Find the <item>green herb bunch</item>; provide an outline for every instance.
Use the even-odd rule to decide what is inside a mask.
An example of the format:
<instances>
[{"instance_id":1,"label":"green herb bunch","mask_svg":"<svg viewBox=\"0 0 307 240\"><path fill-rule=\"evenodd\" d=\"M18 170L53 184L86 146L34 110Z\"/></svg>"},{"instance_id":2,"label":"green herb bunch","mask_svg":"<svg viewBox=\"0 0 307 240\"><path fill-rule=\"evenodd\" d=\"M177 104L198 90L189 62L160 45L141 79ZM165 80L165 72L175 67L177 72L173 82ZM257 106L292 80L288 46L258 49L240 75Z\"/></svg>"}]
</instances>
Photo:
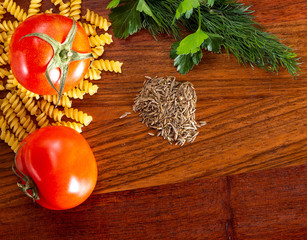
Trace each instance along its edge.
<instances>
[{"instance_id":1,"label":"green herb bunch","mask_svg":"<svg viewBox=\"0 0 307 240\"><path fill-rule=\"evenodd\" d=\"M166 34L171 35L178 41L173 44L170 53L170 57L174 59L174 64L181 74L185 74L201 61L204 49L210 51L220 54L223 47L229 55L230 52L236 57L241 64L259 67L271 72L277 72L281 68L286 68L292 77L297 75L300 70L297 55L291 48L279 42L277 37L264 31L260 25L255 21L249 6L247 6L234 0L163 0L159 1L153 0L112 0L107 8L112 8L109 17L112 22L115 37L120 38L126 38L142 29L148 29L155 39L156 35ZM191 33L186 36L186 32Z\"/></svg>"}]
</instances>

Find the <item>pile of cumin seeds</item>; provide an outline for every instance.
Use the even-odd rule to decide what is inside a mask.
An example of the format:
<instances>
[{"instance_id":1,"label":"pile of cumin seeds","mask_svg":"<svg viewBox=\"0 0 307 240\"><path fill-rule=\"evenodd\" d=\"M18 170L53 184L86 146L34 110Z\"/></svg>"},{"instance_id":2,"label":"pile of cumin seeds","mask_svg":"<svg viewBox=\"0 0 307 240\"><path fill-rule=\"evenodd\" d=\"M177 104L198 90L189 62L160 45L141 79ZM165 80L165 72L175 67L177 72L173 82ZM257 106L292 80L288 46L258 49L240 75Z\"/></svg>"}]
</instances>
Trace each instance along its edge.
<instances>
[{"instance_id":1,"label":"pile of cumin seeds","mask_svg":"<svg viewBox=\"0 0 307 240\"><path fill-rule=\"evenodd\" d=\"M197 98L195 90L193 86L190 82L177 82L175 77L156 77L155 78L145 77L144 85L139 94L135 99L133 107L133 111L138 112L142 122L147 126L156 130L157 130L157 136L161 136L172 144L173 143L181 145L181 146L188 142L192 143L196 138L199 133L197 129L200 125L195 120L195 115Z\"/></svg>"}]
</instances>

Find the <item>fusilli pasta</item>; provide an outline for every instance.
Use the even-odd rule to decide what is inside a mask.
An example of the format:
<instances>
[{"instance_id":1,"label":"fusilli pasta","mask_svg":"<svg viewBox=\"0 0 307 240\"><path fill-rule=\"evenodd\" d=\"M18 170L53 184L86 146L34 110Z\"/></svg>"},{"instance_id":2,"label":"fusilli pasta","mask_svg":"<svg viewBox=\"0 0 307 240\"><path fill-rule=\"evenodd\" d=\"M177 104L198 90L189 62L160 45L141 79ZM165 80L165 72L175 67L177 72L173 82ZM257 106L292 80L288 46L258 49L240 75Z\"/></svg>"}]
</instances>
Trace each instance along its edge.
<instances>
[{"instance_id":1,"label":"fusilli pasta","mask_svg":"<svg viewBox=\"0 0 307 240\"><path fill-rule=\"evenodd\" d=\"M28 10L28 17L39 13L40 12L40 8L42 4L41 3L42 0L31 0L30 3Z\"/></svg>"},{"instance_id":2,"label":"fusilli pasta","mask_svg":"<svg viewBox=\"0 0 307 240\"><path fill-rule=\"evenodd\" d=\"M89 116L88 114L78 110L79 109L69 108L65 107L64 110L65 116L83 124L86 126L88 126L92 120L92 116Z\"/></svg>"},{"instance_id":3,"label":"fusilli pasta","mask_svg":"<svg viewBox=\"0 0 307 240\"><path fill-rule=\"evenodd\" d=\"M53 105L52 103L48 102L45 100L39 100L37 104L41 110L49 116L49 117L54 119L54 121L61 121L62 116L63 118L64 113Z\"/></svg>"},{"instance_id":4,"label":"fusilli pasta","mask_svg":"<svg viewBox=\"0 0 307 240\"><path fill-rule=\"evenodd\" d=\"M102 56L102 55L104 52L104 47L102 46L96 46L98 47L93 47L92 46L91 51L93 55L94 59L96 59L101 56Z\"/></svg>"},{"instance_id":5,"label":"fusilli pasta","mask_svg":"<svg viewBox=\"0 0 307 240\"><path fill-rule=\"evenodd\" d=\"M21 9L19 5L18 5L12 0L4 0L3 5L3 7L7 9L8 12L12 15L19 21L24 21L27 17L27 16L26 12L22 9Z\"/></svg>"},{"instance_id":6,"label":"fusilli pasta","mask_svg":"<svg viewBox=\"0 0 307 240\"><path fill-rule=\"evenodd\" d=\"M83 99L83 94L84 96L85 92L80 90L78 87L75 87L73 88L68 91L63 93L64 96L67 96L71 98L78 99Z\"/></svg>"},{"instance_id":7,"label":"fusilli pasta","mask_svg":"<svg viewBox=\"0 0 307 240\"><path fill-rule=\"evenodd\" d=\"M80 133L82 132L82 127L84 126L80 123L73 122L67 121L60 121L62 122L57 122L50 124L53 126L66 126L74 129Z\"/></svg>"},{"instance_id":8,"label":"fusilli pasta","mask_svg":"<svg viewBox=\"0 0 307 240\"><path fill-rule=\"evenodd\" d=\"M103 30L107 31L111 24L111 23L107 21L107 19L100 16L93 11L87 9L87 11L86 15L83 16L83 20L84 19L94 25L98 27L100 28L98 29L105 29Z\"/></svg>"},{"instance_id":9,"label":"fusilli pasta","mask_svg":"<svg viewBox=\"0 0 307 240\"><path fill-rule=\"evenodd\" d=\"M93 35L93 36L97 35L96 28L96 26L94 26L88 23L79 22L79 23L83 28L85 31L87 35Z\"/></svg>"},{"instance_id":10,"label":"fusilli pasta","mask_svg":"<svg viewBox=\"0 0 307 240\"><path fill-rule=\"evenodd\" d=\"M110 72L121 73L121 67L123 63L119 62L120 61L116 61L110 60L112 61L100 59L98 60L94 60L91 67L99 70L110 71Z\"/></svg>"},{"instance_id":11,"label":"fusilli pasta","mask_svg":"<svg viewBox=\"0 0 307 240\"><path fill-rule=\"evenodd\" d=\"M76 21L80 19L81 9L81 0L71 0L70 3L70 9L69 16L75 19Z\"/></svg>"},{"instance_id":12,"label":"fusilli pasta","mask_svg":"<svg viewBox=\"0 0 307 240\"><path fill-rule=\"evenodd\" d=\"M89 37L89 39L91 47L104 46L106 44L111 44L113 42L112 37L113 36L107 33L104 34L92 36Z\"/></svg>"},{"instance_id":13,"label":"fusilli pasta","mask_svg":"<svg viewBox=\"0 0 307 240\"><path fill-rule=\"evenodd\" d=\"M72 102L66 95L62 95L62 96L59 102L58 101L59 95L43 95L43 99L49 102L54 104L55 106L58 102L58 106L69 107L71 107L72 103Z\"/></svg>"},{"instance_id":14,"label":"fusilli pasta","mask_svg":"<svg viewBox=\"0 0 307 240\"><path fill-rule=\"evenodd\" d=\"M20 22L16 21L13 22L9 20L7 21L5 20L1 22L0 25L0 29L4 31L5 32L13 31L18 27L19 23Z\"/></svg>"},{"instance_id":15,"label":"fusilli pasta","mask_svg":"<svg viewBox=\"0 0 307 240\"><path fill-rule=\"evenodd\" d=\"M101 71L97 69L89 68L84 78L87 79L93 80L97 80L101 79Z\"/></svg>"},{"instance_id":16,"label":"fusilli pasta","mask_svg":"<svg viewBox=\"0 0 307 240\"><path fill-rule=\"evenodd\" d=\"M3 117L0 118L1 128L1 132L0 136L1 140L2 140L9 145L14 152L16 152L18 148L20 143L19 144L18 138L15 137L13 133L12 133L8 130L7 129L7 125Z\"/></svg>"},{"instance_id":17,"label":"fusilli pasta","mask_svg":"<svg viewBox=\"0 0 307 240\"><path fill-rule=\"evenodd\" d=\"M39 127L41 128L49 125L49 121L46 114L44 112L38 111L37 115L36 116L36 120Z\"/></svg>"},{"instance_id":18,"label":"fusilli pasta","mask_svg":"<svg viewBox=\"0 0 307 240\"><path fill-rule=\"evenodd\" d=\"M82 80L79 84L78 86L82 92L83 90L84 92L89 94L92 95L96 93L97 93L98 89L98 85L94 84L93 84L90 82L86 80Z\"/></svg>"},{"instance_id":19,"label":"fusilli pasta","mask_svg":"<svg viewBox=\"0 0 307 240\"><path fill-rule=\"evenodd\" d=\"M2 53L0 56L0 65L4 65L8 64L9 60L8 56L6 55L8 54Z\"/></svg>"}]
</instances>

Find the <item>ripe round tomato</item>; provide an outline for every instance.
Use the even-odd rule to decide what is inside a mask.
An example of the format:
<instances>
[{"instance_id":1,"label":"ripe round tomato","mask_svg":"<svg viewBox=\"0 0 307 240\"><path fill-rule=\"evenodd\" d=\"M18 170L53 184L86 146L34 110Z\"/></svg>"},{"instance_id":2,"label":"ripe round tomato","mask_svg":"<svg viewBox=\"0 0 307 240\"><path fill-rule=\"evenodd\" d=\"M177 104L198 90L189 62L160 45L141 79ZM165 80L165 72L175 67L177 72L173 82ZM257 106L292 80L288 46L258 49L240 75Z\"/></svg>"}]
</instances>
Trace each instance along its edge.
<instances>
[{"instance_id":1,"label":"ripe round tomato","mask_svg":"<svg viewBox=\"0 0 307 240\"><path fill-rule=\"evenodd\" d=\"M67 61L66 56L62 56L64 52L58 51L53 49L52 45L45 40L36 36L24 36L35 33L45 34L62 44L64 43L73 25L73 20L67 17L56 14L40 14L29 17L17 27L12 36L9 49L9 59L12 71L19 83L27 89L35 93L43 95L56 94L55 90L46 78L46 70L53 57L57 58L58 66L48 72L51 80L56 89L60 89L60 76L67 73L59 66L64 66ZM64 92L72 88L78 84L84 76L91 62L91 57L86 59L69 61L69 66L65 83ZM91 50L88 37L82 27L77 23L77 29L72 42L71 50L81 54L90 54ZM63 64L60 63L59 59L63 59ZM71 52L68 56L72 56Z\"/></svg>"},{"instance_id":2,"label":"ripe round tomato","mask_svg":"<svg viewBox=\"0 0 307 240\"><path fill-rule=\"evenodd\" d=\"M72 208L84 202L91 194L96 184L97 178L97 166L95 158L91 149L88 143L83 136L73 129L68 127L58 126L49 126L37 130L26 137L22 142L16 156L14 170L23 180L20 182L25 186L26 181L30 185L33 179L34 185L33 187L37 192L26 190L27 193L32 196L36 193L39 198L36 202L42 206L50 209L59 210ZM27 181L24 176L30 178Z\"/></svg>"}]
</instances>

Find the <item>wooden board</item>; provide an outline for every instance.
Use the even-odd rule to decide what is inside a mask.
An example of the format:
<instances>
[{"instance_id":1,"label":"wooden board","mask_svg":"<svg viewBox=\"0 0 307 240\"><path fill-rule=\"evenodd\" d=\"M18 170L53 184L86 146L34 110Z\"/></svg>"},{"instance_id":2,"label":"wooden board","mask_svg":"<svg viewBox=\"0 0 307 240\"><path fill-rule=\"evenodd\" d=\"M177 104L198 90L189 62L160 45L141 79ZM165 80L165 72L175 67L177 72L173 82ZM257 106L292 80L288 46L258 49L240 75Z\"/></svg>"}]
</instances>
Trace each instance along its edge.
<instances>
[{"instance_id":1,"label":"wooden board","mask_svg":"<svg viewBox=\"0 0 307 240\"><path fill-rule=\"evenodd\" d=\"M158 223L166 224L170 221L184 229L178 236L184 239L190 230L196 236L206 236L210 239L225 238L225 226L209 222L230 217L221 210L212 210L210 206L214 206L217 197L225 198L225 184L235 174L295 166L307 164L307 103L306 99L307 87L307 42L306 38L307 22L307 1L293 1L245 0L241 2L253 5L257 19L267 30L277 35L283 43L293 46L301 60L302 74L293 80L286 71L282 70L276 75L257 69L240 66L233 56L221 55L205 52L202 62L188 74L183 76L177 72L169 55L170 46L175 41L167 36L159 37L157 42L144 30L125 40L114 39L114 43L105 47L104 59L124 61L122 74L103 72L101 80L96 82L99 86L98 93L93 96L85 96L84 100L72 102L74 106L92 115L95 120L82 133L92 147L97 160L99 171L97 186L91 199L78 209L58 215L35 206L16 188L16 178L11 171L11 166L14 155L5 143L0 142L0 185L1 229L7 229L6 233L13 233L12 224L16 223L21 233L30 227L29 219L38 224L34 232L38 234L42 230L46 230L46 236L54 237L53 229L47 229L56 216L55 226L69 225L70 216L79 217L81 229L71 236L84 235L84 231L94 225L101 231L107 226L103 236L113 238L124 236L124 231L137 221L132 214L127 217L121 208L139 211L149 211L138 222L154 221L156 225L138 225L139 229L133 230L141 236L147 233L158 234L162 228L161 236L172 238L173 231L169 232ZM178 81L189 81L194 84L198 98L196 115L197 121L206 121L208 124L200 129L200 133L195 142L182 147L170 145L163 139L148 135L149 129L139 121L138 115L134 113L124 118L119 118L126 112L131 112L134 99L142 85L145 76L175 76ZM236 209L235 215L241 219L227 224L241 228L240 233L231 233L239 239L257 239L257 225L252 224L252 219L256 219L258 224L277 234L286 233L286 220L298 221L289 226L297 234L303 229L301 221L307 217L303 213L293 220L294 213L290 210L295 204L299 204L293 211L307 210L300 205L306 202L306 195L300 195L307 185L294 190L297 179L306 180L303 175L296 179L295 175L305 173L307 169L298 167L293 171L281 171L276 176L277 193L272 193L273 200L283 193L285 202L276 202L276 213L282 214L270 216L268 212L273 204L270 199L263 200L271 172L267 170L264 181L260 180L253 185L246 184L247 189L240 187L241 179L252 178L253 174L236 176L233 188L251 197L253 190L260 193L258 198L245 204L243 196L237 202L225 200L225 204ZM105 17L109 12L106 8L108 1L83 0L82 15L89 8ZM156 208L157 192L161 191L161 197L169 198L169 205ZM185 215L185 221L181 222L177 219L181 217L179 206L192 210L192 215ZM179 189L180 204L176 207L177 199L167 193L174 187ZM288 207L289 212L280 212L287 201L292 201L292 190L298 195ZM291 174L292 187L283 187L287 182L282 179ZM209 205L198 212L197 207L201 203L198 199L205 199L205 203ZM265 222L258 216L265 208L267 212ZM26 9L29 2L15 0L19 5ZM44 0L43 10L53 5ZM269 221L276 217L276 225L270 226ZM262 207L250 209L250 204L258 204ZM115 233L120 223L124 224L118 234ZM191 227L184 228L183 224L191 221ZM124 190L134 190L122 193L111 193ZM145 190L135 190L143 187L153 187ZM284 221L277 227L279 217ZM36 220L28 215L33 211ZM40 215L48 224L39 221ZM112 219L112 211L118 211ZM181 197L183 191L189 193ZM202 195L201 191L206 191L207 195ZM134 198L134 193L142 194ZM105 203L109 198L112 204ZM208 221L211 228L206 229ZM162 187L157 186L179 183ZM193 220L197 226L193 229ZM130 199L129 203L122 202ZM154 230L147 230L153 226ZM8 217L7 221L1 220Z\"/></svg>"}]
</instances>

